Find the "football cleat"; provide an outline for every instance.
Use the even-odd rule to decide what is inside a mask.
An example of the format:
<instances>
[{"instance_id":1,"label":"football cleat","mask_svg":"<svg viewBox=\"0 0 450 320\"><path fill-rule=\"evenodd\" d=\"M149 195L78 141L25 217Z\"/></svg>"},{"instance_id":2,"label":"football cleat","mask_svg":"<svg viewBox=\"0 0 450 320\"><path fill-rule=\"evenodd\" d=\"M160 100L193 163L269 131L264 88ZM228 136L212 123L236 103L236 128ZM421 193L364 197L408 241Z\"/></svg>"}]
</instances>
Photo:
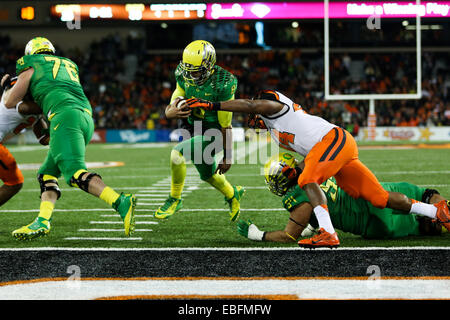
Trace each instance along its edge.
<instances>
[{"instance_id":1,"label":"football cleat","mask_svg":"<svg viewBox=\"0 0 450 320\"><path fill-rule=\"evenodd\" d=\"M154 218L163 219L167 219L181 209L183 205L182 204L182 199L178 199L173 197L169 195L164 204L158 208L154 215L156 217Z\"/></svg>"},{"instance_id":2,"label":"football cleat","mask_svg":"<svg viewBox=\"0 0 450 320\"><path fill-rule=\"evenodd\" d=\"M124 230L126 236L130 236L135 228L135 210L137 199L134 195L121 193L118 199L112 205L114 209L118 212L122 219L124 223Z\"/></svg>"},{"instance_id":3,"label":"football cleat","mask_svg":"<svg viewBox=\"0 0 450 320\"><path fill-rule=\"evenodd\" d=\"M446 200L443 200L439 202L434 204L435 207L437 207L436 218L437 222L444 226L449 232L450 230L450 201Z\"/></svg>"},{"instance_id":4,"label":"football cleat","mask_svg":"<svg viewBox=\"0 0 450 320\"><path fill-rule=\"evenodd\" d=\"M340 244L340 242L337 236L336 232L332 234L326 231L322 228L320 228L320 229L317 235L316 235L311 238L298 241L298 244L300 247L313 249L317 248L321 248L325 247L330 248L337 248Z\"/></svg>"},{"instance_id":5,"label":"football cleat","mask_svg":"<svg viewBox=\"0 0 450 320\"><path fill-rule=\"evenodd\" d=\"M41 217L37 217L33 222L16 230L12 231L12 236L19 240L30 240L48 235L50 231L50 221Z\"/></svg>"},{"instance_id":6,"label":"football cleat","mask_svg":"<svg viewBox=\"0 0 450 320\"><path fill-rule=\"evenodd\" d=\"M225 198L225 200L228 204L230 209L229 216L230 214L230 220L233 222L239 217L240 213L240 202L245 191L245 189L241 186L233 186L234 191L234 195L232 198L228 199Z\"/></svg>"}]
</instances>

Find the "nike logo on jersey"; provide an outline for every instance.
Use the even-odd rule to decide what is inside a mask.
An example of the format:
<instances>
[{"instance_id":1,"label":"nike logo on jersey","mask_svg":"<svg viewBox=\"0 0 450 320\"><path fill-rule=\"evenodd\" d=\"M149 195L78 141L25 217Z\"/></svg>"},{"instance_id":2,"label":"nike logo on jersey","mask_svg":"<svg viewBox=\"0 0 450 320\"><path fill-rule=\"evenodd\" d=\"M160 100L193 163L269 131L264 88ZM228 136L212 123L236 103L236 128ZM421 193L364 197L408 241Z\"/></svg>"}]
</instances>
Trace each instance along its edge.
<instances>
[{"instance_id":1,"label":"nike logo on jersey","mask_svg":"<svg viewBox=\"0 0 450 320\"><path fill-rule=\"evenodd\" d=\"M60 124L58 123L54 128L55 132L56 131Z\"/></svg>"}]
</instances>

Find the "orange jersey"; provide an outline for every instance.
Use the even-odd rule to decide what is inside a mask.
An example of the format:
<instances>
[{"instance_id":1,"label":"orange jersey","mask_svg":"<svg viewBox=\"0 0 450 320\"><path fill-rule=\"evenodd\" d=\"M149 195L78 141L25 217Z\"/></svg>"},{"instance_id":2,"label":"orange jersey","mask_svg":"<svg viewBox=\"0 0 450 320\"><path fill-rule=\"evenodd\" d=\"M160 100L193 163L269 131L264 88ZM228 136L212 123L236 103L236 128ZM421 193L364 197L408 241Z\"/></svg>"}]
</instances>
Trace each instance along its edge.
<instances>
[{"instance_id":1,"label":"orange jersey","mask_svg":"<svg viewBox=\"0 0 450 320\"><path fill-rule=\"evenodd\" d=\"M20 171L14 158L8 149L4 145L0 144L0 178L4 183L4 184L9 186L14 185L20 184L24 182L24 178L21 171Z\"/></svg>"},{"instance_id":2,"label":"orange jersey","mask_svg":"<svg viewBox=\"0 0 450 320\"><path fill-rule=\"evenodd\" d=\"M319 117L307 114L299 105L277 91L269 91L280 102L284 105L281 111L273 115L267 116L261 116L272 137L281 147L296 152L304 157L305 166L298 179L298 185L302 188L306 185L312 183L320 184L334 175L339 186L353 198L363 198L369 201L377 208L384 208L387 204L389 193L384 190L374 174L359 160L357 144L352 135L345 130Z\"/></svg>"}]
</instances>

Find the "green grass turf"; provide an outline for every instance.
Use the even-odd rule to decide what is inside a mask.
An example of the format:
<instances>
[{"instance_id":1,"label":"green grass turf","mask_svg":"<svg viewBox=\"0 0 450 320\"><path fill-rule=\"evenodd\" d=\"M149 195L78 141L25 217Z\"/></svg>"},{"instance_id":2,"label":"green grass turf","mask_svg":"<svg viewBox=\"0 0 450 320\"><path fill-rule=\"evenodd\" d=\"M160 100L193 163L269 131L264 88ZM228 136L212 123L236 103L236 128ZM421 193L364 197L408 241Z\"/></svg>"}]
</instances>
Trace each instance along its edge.
<instances>
[{"instance_id":1,"label":"green grass turf","mask_svg":"<svg viewBox=\"0 0 450 320\"><path fill-rule=\"evenodd\" d=\"M126 240L120 218L117 214L111 217L101 216L116 214L104 202L79 190L68 187L61 178L62 196L56 205L56 209L69 209L73 212L55 211L53 215L52 228L49 236L32 241L22 242L16 240L10 235L13 230L29 223L37 216L37 212L7 212L4 210L36 210L40 207L39 188L36 178L36 170L24 170L25 182L22 191L0 208L1 225L0 230L0 248L54 247L109 247L148 248L171 247L291 247L295 248L297 244L281 244L251 241L237 234L235 223L230 223L223 196L205 183L199 183L194 190L184 196L184 209L168 219L161 221L151 217L141 217L140 215L151 215L158 205L144 206L149 198L138 197L136 229L152 229L152 231L136 231L131 237L141 237L143 240ZM121 161L126 165L118 167L92 169L103 177L105 183L119 191L141 193L140 187L149 187L161 180L169 181L170 172L168 160L172 144L136 145L107 145L93 144L88 146L86 162L111 161ZM450 197L450 149L366 150L360 149L360 159L376 174L380 181L405 181L438 189L444 197ZM234 164L227 175L229 182L247 187L242 203L242 218L250 219L261 229L268 231L283 229L288 219L288 213L283 211L280 199L265 189L264 179L260 172L262 165L254 164ZM450 233L437 237L411 237L395 240L365 240L358 236L338 231L342 247L405 246L450 246ZM8 146L19 164L39 164L45 159L46 149L33 146ZM122 241L104 240L66 240L70 237L109 237L122 238ZM187 183L198 181L194 167L188 164L188 170L194 174L188 176ZM80 231L80 229L119 229L119 232ZM94 224L90 221L115 221L119 224ZM245 209L266 209L279 208L275 211L250 211ZM103 211L86 211L82 209L99 209ZM210 211L202 209L223 209L223 211ZM138 224L153 221L159 224ZM160 198L165 198L168 194L162 193Z\"/></svg>"}]
</instances>

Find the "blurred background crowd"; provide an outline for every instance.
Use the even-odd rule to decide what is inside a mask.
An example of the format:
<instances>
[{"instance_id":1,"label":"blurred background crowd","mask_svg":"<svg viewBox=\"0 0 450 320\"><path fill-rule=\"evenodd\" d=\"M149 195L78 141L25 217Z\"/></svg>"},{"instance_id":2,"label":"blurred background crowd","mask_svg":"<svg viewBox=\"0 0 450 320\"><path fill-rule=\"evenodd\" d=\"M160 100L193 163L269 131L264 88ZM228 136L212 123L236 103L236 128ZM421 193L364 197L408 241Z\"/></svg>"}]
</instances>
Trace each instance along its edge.
<instances>
[{"instance_id":1,"label":"blurred background crowd","mask_svg":"<svg viewBox=\"0 0 450 320\"><path fill-rule=\"evenodd\" d=\"M174 71L181 58L182 50L166 52L148 52L140 38L111 35L90 44L89 50L62 50L57 47L57 54L70 58L79 65L82 84L93 108L96 127L110 129L150 129L173 128L177 123L166 120L164 110L175 87ZM217 53L217 64L233 73L238 79L236 98L251 98L259 89L277 89L301 105L308 112L347 128L356 134L359 127L367 125L368 101L324 101L323 53L306 51L297 48L238 51L220 50L220 44ZM414 93L416 89L416 67L415 52L405 53L374 53L330 54L330 90L332 94L378 93ZM433 126L450 125L450 76L450 52L422 52L422 83L423 97L419 100L376 101L377 126ZM14 46L9 36L0 36L0 73L14 73L15 60L23 55L23 46ZM246 126L246 116L235 114L233 120L233 126Z\"/></svg>"}]
</instances>

